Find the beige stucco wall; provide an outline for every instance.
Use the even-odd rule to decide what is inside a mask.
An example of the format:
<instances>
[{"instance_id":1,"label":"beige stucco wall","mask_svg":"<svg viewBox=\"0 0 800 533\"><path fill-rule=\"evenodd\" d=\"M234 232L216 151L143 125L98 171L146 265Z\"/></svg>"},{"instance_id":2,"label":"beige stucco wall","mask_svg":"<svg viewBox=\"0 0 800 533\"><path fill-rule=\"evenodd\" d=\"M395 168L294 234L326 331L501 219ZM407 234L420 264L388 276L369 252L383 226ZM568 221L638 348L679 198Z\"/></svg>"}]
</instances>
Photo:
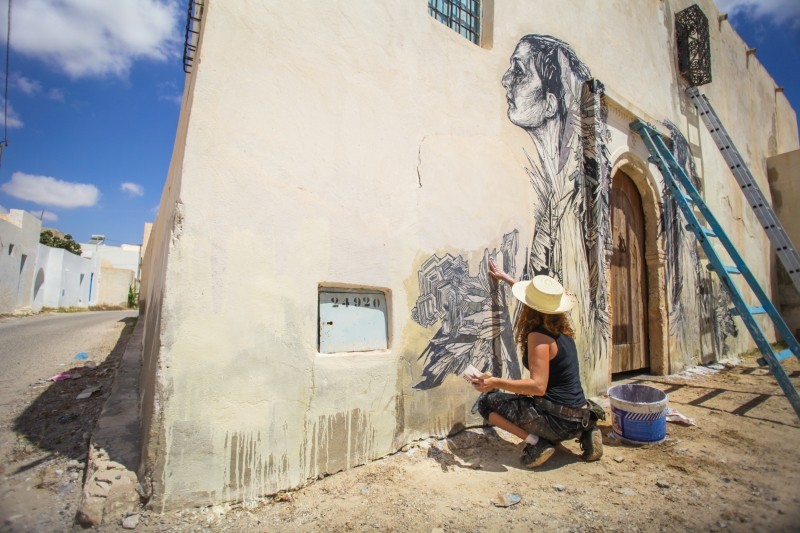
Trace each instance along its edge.
<instances>
[{"instance_id":1,"label":"beige stucco wall","mask_svg":"<svg viewBox=\"0 0 800 533\"><path fill-rule=\"evenodd\" d=\"M794 210L800 197L800 150L793 151L778 155L767 160L769 183L774 208L787 234L795 247L800 246L800 219ZM785 321L796 337L800 337L800 295L780 262L776 260L775 264L776 278L775 303L779 305Z\"/></svg>"},{"instance_id":2,"label":"beige stucco wall","mask_svg":"<svg viewBox=\"0 0 800 533\"><path fill-rule=\"evenodd\" d=\"M100 283L97 305L127 306L129 289L135 283L135 273L128 269L105 266L101 267Z\"/></svg>"},{"instance_id":3,"label":"beige stucco wall","mask_svg":"<svg viewBox=\"0 0 800 533\"><path fill-rule=\"evenodd\" d=\"M478 48L428 16L424 3L376 1L366 3L297 1L289 8L279 2L206 2L200 50L187 84L172 163L144 263L142 293L146 323L142 405L146 439L142 476L157 508L249 498L291 487L392 452L414 438L444 434L481 421L469 413L477 395L457 375L428 390L414 390L423 368L422 354L437 330L410 319L420 293L419 273L426 260L448 254L465 260L473 277L487 254L499 249L505 235L518 232L517 266L525 264L533 227L530 212L534 198L525 165L534 148L526 133L508 121L506 96L500 82L519 37L532 33L550 34L568 42L623 111L609 119L611 165L638 170L650 222L657 220L657 170L647 164L641 141L626 128L629 117L674 121L693 145L710 203L745 252L759 278L768 280L771 266L767 246L712 141L679 89L673 53L673 14L690 2L649 0L637 2L532 1L495 3L492 47ZM711 0L699 2L710 18L715 83L704 88L762 183L766 186L765 158L798 146L795 114L758 63L746 63L744 45L727 24L718 25ZM355 354L317 353L318 288L323 283L383 289L389 302L389 342L387 350ZM664 305L650 309L651 320L660 320L650 344L669 358L660 371L675 371L699 360L702 355L680 350L669 336ZM587 391L595 395L608 385L607 360L585 377ZM661 258L657 249L649 251L656 296ZM732 342L733 353L752 346L743 330Z\"/></svg>"}]
</instances>

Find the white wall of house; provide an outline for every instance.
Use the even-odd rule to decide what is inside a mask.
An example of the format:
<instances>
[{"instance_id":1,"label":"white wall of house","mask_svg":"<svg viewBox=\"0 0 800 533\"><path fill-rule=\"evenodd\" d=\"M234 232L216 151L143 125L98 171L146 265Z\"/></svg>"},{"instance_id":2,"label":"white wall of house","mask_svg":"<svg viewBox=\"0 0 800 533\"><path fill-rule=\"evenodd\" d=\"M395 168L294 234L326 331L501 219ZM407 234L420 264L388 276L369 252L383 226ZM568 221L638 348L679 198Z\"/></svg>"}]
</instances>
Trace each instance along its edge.
<instances>
[{"instance_id":1,"label":"white wall of house","mask_svg":"<svg viewBox=\"0 0 800 533\"><path fill-rule=\"evenodd\" d=\"M93 260L78 256L61 248L52 248L38 243L39 248L36 260L36 272L34 280L33 305L33 310L37 311L44 307L56 308L63 307L90 307L90 291L96 291L96 268Z\"/></svg>"},{"instance_id":2,"label":"white wall of house","mask_svg":"<svg viewBox=\"0 0 800 533\"><path fill-rule=\"evenodd\" d=\"M40 221L30 213L20 210L13 209L8 213L0 215L0 313L12 313L18 310L32 307L32 291L36 257L41 227Z\"/></svg>"},{"instance_id":3,"label":"white wall of house","mask_svg":"<svg viewBox=\"0 0 800 533\"><path fill-rule=\"evenodd\" d=\"M108 245L104 243L80 243L83 257L98 261L99 276L95 281L98 290L93 294L91 305L127 305L130 287L138 288L142 251L143 247L139 245L123 244L119 246Z\"/></svg>"},{"instance_id":4,"label":"white wall of house","mask_svg":"<svg viewBox=\"0 0 800 533\"><path fill-rule=\"evenodd\" d=\"M656 230L660 207L658 172L627 124L635 118L673 122L688 141L710 204L760 279L769 281L772 264L768 244L709 135L684 96L676 67L673 16L693 2L651 0L623 3L536 0L493 2L492 40L477 47L429 16L425 2L230 2L206 1L199 52L187 82L172 162L144 264L145 340L142 399L145 445L141 474L157 508L204 504L271 493L385 455L416 438L444 434L480 420L469 413L477 394L456 375L445 375L433 386L423 386L433 368L429 351L449 335L444 314L425 319L424 287L453 264L460 281L446 290L466 290L464 317L472 321L470 302L486 302L485 265L488 255L505 250L504 263L521 275L537 225L531 214L542 200L532 189L530 167L538 151L530 135L509 121L507 96L501 82L521 36L542 33L560 38L606 87L608 165L631 174L642 194L651 246L650 348L662 359L658 372L675 372L705 357L688 328L680 339L669 333L676 308L665 304L665 250ZM714 83L703 87L767 193L766 158L799 147L795 112L728 23L719 24L712 0L698 1L710 22ZM355 353L320 353L320 288L382 291L387 318L386 347ZM591 395L604 391L608 383L608 357L587 348L592 325L579 329L584 385ZM749 349L753 344L742 330L721 340L731 354ZM459 348L468 354L483 341L475 334ZM490 312L484 334L505 326Z\"/></svg>"}]
</instances>

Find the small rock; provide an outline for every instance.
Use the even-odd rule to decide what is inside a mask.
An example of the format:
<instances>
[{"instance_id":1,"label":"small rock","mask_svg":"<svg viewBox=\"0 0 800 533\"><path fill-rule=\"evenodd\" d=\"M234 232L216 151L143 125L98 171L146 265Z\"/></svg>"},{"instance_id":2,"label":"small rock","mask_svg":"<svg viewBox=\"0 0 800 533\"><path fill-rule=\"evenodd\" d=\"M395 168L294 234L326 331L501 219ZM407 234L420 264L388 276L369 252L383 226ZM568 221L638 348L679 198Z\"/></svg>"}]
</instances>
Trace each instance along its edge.
<instances>
[{"instance_id":1,"label":"small rock","mask_svg":"<svg viewBox=\"0 0 800 533\"><path fill-rule=\"evenodd\" d=\"M564 492L566 489L565 485L555 484L551 486L553 487L552 488L559 492Z\"/></svg>"},{"instance_id":2,"label":"small rock","mask_svg":"<svg viewBox=\"0 0 800 533\"><path fill-rule=\"evenodd\" d=\"M508 507L516 504L521 501L521 496L517 494L509 493L504 494L498 494L492 502L495 506L500 507Z\"/></svg>"},{"instance_id":3,"label":"small rock","mask_svg":"<svg viewBox=\"0 0 800 533\"><path fill-rule=\"evenodd\" d=\"M661 488L670 488L670 484L666 481L662 480L657 480L656 483L657 486Z\"/></svg>"},{"instance_id":4,"label":"small rock","mask_svg":"<svg viewBox=\"0 0 800 533\"><path fill-rule=\"evenodd\" d=\"M622 463L625 460L624 457L620 456L615 456L614 459L614 461L618 463Z\"/></svg>"},{"instance_id":5,"label":"small rock","mask_svg":"<svg viewBox=\"0 0 800 533\"><path fill-rule=\"evenodd\" d=\"M633 496L637 494L636 490L630 487L625 486L627 487L621 487L616 491L619 493L626 496Z\"/></svg>"},{"instance_id":6,"label":"small rock","mask_svg":"<svg viewBox=\"0 0 800 533\"><path fill-rule=\"evenodd\" d=\"M126 529L135 529L139 522L140 517L139 513L125 517L122 521L122 527Z\"/></svg>"},{"instance_id":7,"label":"small rock","mask_svg":"<svg viewBox=\"0 0 800 533\"><path fill-rule=\"evenodd\" d=\"M726 521L722 520L720 520L716 525L722 529L723 529L727 528L728 524Z\"/></svg>"}]
</instances>

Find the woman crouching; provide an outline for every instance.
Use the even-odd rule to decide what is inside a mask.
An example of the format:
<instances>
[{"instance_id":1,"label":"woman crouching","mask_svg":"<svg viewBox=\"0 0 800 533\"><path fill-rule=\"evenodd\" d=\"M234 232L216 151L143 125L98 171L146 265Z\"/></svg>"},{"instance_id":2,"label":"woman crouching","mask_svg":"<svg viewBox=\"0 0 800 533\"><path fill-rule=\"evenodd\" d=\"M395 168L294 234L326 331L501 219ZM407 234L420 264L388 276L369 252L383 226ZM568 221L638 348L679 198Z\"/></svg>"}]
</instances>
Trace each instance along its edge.
<instances>
[{"instance_id":1,"label":"woman crouching","mask_svg":"<svg viewBox=\"0 0 800 533\"><path fill-rule=\"evenodd\" d=\"M531 375L528 379L507 379L496 377L472 378L474 389L484 393L479 403L479 412L493 425L501 428L526 441L521 462L529 468L540 466L551 457L555 450L554 445L571 438L578 438L583 451L582 458L587 461L596 461L602 457L602 434L596 426L597 417L604 418L601 407L587 401L580 382L578 360L573 330L567 314L574 304L574 296L564 290L559 281L547 276L535 276L532 280L516 282L491 260L488 271L496 279L512 284L512 293L522 304L515 326L515 339L521 351L523 364Z\"/></svg>"}]
</instances>

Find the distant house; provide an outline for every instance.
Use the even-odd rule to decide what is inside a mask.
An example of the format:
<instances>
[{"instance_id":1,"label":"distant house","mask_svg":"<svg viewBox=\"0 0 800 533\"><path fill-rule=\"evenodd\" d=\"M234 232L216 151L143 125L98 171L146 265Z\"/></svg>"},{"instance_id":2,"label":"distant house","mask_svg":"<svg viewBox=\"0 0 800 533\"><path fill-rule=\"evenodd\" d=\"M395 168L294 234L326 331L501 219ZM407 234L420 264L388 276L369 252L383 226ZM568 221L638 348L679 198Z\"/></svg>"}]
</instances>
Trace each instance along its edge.
<instances>
[{"instance_id":1,"label":"distant house","mask_svg":"<svg viewBox=\"0 0 800 533\"><path fill-rule=\"evenodd\" d=\"M82 257L91 259L96 262L99 275L97 282L99 287L92 300L91 305L127 306L130 288L138 291L141 266L142 245L123 244L118 246L111 246L103 242L81 243Z\"/></svg>"},{"instance_id":2,"label":"distant house","mask_svg":"<svg viewBox=\"0 0 800 533\"><path fill-rule=\"evenodd\" d=\"M193 2L187 33L185 90L173 157L143 267L144 368L141 395L145 435L141 479L157 509L244 499L272 493L384 456L419 438L445 435L481 421L472 411L477 394L456 375L469 364L498 375L517 377L523 372L510 329L516 305L507 288L489 281L486 262L494 256L517 279L543 273L557 277L580 298L573 312L584 388L592 395L603 393L617 373L634 371L667 374L753 349L717 278L709 273L642 141L629 125L639 118L658 128L767 291L771 291L775 261L770 245L684 89L701 85L768 197L767 161L800 148L795 110L711 0L685 1L589 2L582 0L291 2ZM783 202L786 211L798 201L795 188Z\"/></svg>"},{"instance_id":3,"label":"distant house","mask_svg":"<svg viewBox=\"0 0 800 533\"><path fill-rule=\"evenodd\" d=\"M42 228L40 220L26 211L13 209L8 214L0 214L0 313L14 313L24 311L36 312L43 308L86 307L98 305L127 306L130 288L138 292L142 246L126 244L111 246L101 243L81 243L82 257L63 249L46 246L39 243ZM145 228L145 239L149 237L150 223Z\"/></svg>"},{"instance_id":4,"label":"distant house","mask_svg":"<svg viewBox=\"0 0 800 533\"><path fill-rule=\"evenodd\" d=\"M25 211L13 209L8 213L0 213L0 313L12 313L19 309L31 308L33 304L35 286L34 282L36 271L36 260L39 244L39 237L41 226L39 219Z\"/></svg>"}]
</instances>

